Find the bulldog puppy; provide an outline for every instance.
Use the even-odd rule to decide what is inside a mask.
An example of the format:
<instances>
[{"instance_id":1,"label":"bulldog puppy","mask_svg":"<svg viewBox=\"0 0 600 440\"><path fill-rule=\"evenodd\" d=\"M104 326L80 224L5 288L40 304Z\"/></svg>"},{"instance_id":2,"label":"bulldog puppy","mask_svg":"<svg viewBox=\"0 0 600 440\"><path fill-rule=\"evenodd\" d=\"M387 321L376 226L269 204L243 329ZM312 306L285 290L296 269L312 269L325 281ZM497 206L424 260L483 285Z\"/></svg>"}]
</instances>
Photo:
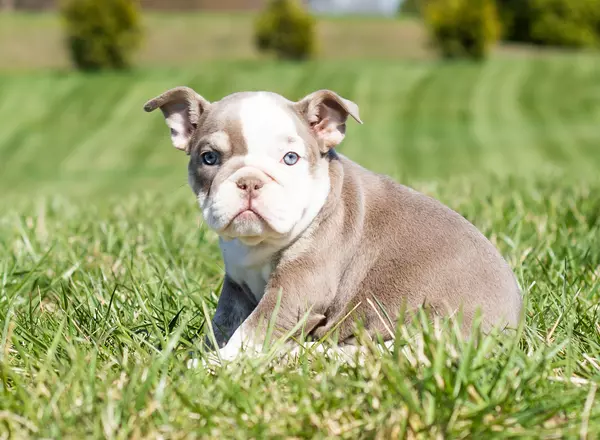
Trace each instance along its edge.
<instances>
[{"instance_id":1,"label":"bulldog puppy","mask_svg":"<svg viewBox=\"0 0 600 440\"><path fill-rule=\"evenodd\" d=\"M242 349L260 347L266 335L266 322L274 317L274 337L287 334L302 324L303 334L319 339L335 327L339 343L353 344L357 318L368 332L388 340L393 337L382 315L397 318L401 309L414 310L424 306L433 315L446 316L461 311L467 330L478 308L483 315L484 328L517 326L522 302L520 291L511 269L493 245L465 218L432 198L365 169L334 151L345 137L348 116L361 123L357 105L329 90L320 90L295 103L268 91L236 93L212 104L190 88L178 87L165 92L145 105L147 113L160 108L169 126L174 147L189 154L188 181L199 202L206 224L219 235L226 275L212 326L224 360L234 359Z\"/></svg>"}]
</instances>

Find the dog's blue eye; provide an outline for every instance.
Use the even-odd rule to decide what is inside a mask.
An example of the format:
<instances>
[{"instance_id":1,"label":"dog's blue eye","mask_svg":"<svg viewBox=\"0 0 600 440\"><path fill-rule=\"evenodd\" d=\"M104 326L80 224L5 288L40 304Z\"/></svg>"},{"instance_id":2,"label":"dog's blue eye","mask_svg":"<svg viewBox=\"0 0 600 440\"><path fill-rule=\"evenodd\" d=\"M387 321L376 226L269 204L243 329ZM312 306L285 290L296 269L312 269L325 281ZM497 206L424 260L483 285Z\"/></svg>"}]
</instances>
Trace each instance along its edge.
<instances>
[{"instance_id":1,"label":"dog's blue eye","mask_svg":"<svg viewBox=\"0 0 600 440\"><path fill-rule=\"evenodd\" d=\"M211 166L216 165L219 159L219 154L213 151L209 151L204 153L201 156L202 162L206 165Z\"/></svg>"},{"instance_id":2,"label":"dog's blue eye","mask_svg":"<svg viewBox=\"0 0 600 440\"><path fill-rule=\"evenodd\" d=\"M299 158L298 154L294 152L289 152L284 156L283 160L286 165L290 166L294 165L298 162Z\"/></svg>"}]
</instances>

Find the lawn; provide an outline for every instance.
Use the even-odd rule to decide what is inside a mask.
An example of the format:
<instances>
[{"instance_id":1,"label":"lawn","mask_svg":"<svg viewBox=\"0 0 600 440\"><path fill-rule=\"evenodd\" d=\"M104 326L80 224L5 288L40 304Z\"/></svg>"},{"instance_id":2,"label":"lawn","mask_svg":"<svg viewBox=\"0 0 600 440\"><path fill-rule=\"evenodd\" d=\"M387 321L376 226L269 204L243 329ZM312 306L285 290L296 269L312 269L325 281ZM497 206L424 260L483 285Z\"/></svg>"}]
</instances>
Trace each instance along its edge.
<instances>
[{"instance_id":1,"label":"lawn","mask_svg":"<svg viewBox=\"0 0 600 440\"><path fill-rule=\"evenodd\" d=\"M254 61L214 62L198 68L153 67L124 74L94 75L42 72L0 74L0 406L0 438L442 438L596 438L600 433L600 308L600 174L600 60L597 56L557 54L535 57L497 56L484 65L427 61L320 61L301 65ZM141 111L145 100L174 85L191 85L211 101L236 90L269 89L296 100L314 89L331 88L358 103L366 125L349 124L347 140L339 150L367 167L387 174L439 199L467 217L498 246L516 272L528 304L518 338L480 337L476 343L460 340L450 328L443 332L424 323L400 330L399 344L406 344L405 333L420 332L426 342L419 361L410 344L401 352L368 356L363 366L343 365L309 352L290 365L257 360L214 371L186 368L186 358L205 332L203 306L213 314L223 272L215 235L203 227L190 190L186 186L185 156L171 147L162 117Z\"/></svg>"}]
</instances>

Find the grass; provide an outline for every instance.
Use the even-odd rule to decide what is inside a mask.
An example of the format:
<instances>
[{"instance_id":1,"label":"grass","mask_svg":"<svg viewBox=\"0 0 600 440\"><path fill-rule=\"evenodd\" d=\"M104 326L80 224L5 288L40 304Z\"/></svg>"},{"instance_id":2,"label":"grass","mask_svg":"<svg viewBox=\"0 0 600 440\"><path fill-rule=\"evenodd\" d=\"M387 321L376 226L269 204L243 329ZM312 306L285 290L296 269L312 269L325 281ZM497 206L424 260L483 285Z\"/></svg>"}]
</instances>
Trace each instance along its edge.
<instances>
[{"instance_id":1,"label":"grass","mask_svg":"<svg viewBox=\"0 0 600 440\"><path fill-rule=\"evenodd\" d=\"M394 62L318 62L306 65L223 61L201 70L161 68L123 74L88 76L55 73L3 74L0 79L0 350L0 438L516 438L597 438L600 433L600 407L597 389L600 378L600 209L599 146L600 96L597 79L600 61L594 56L555 55L536 58L495 58L485 65ZM259 359L212 372L203 368L187 369L184 362L205 333L203 303L213 313L223 273L215 235L203 227L190 190L185 186L185 157L170 147L167 130L159 115L142 113L144 100L180 83L190 85L212 100L235 90L267 88L296 99L317 88L330 87L360 104L365 126L351 125L342 151L365 166L387 173L447 203L472 221L505 254L525 291L528 304L519 338L479 337L476 343L460 340L450 327L441 331L424 322L400 331L398 341L406 350L369 356L363 366L342 365L310 352L289 365ZM424 336L424 348L419 357L405 335L415 332Z\"/></svg>"},{"instance_id":2,"label":"grass","mask_svg":"<svg viewBox=\"0 0 600 440\"><path fill-rule=\"evenodd\" d=\"M392 175L404 181L432 181L459 175L484 175L529 177L558 172L566 178L593 178L600 166L598 123L600 119L598 73L600 63L595 56L554 56L536 59L495 59L484 65L394 62L316 62L303 65L257 62L215 63L204 69L144 69L129 74L85 75L56 73L0 74L0 120L5 121L0 132L0 191L8 195L61 193L98 194L116 194L153 189L169 194L179 192L188 195L184 170L186 157L170 148L168 133L159 115L144 113L141 107L146 100L171 87L184 84L194 87L209 100L216 100L233 91L266 89L279 92L291 99L298 99L319 88L330 88L359 103L365 126L350 125L343 151L369 168Z\"/></svg>"}]
</instances>

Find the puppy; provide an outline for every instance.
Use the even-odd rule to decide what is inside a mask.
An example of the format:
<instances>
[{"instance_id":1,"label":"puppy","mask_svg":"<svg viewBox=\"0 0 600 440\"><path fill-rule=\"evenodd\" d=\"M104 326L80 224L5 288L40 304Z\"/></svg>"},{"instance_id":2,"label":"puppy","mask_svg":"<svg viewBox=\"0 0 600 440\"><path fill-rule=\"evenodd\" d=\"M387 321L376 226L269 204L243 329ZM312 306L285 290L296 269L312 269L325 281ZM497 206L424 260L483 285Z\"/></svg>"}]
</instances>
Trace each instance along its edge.
<instances>
[{"instance_id":1,"label":"puppy","mask_svg":"<svg viewBox=\"0 0 600 440\"><path fill-rule=\"evenodd\" d=\"M335 328L339 342L353 344L357 319L369 334L392 339L383 314L397 318L401 309L415 310L423 306L433 315L446 316L461 311L466 330L478 309L482 312L484 329L517 326L522 304L521 294L511 269L493 245L466 219L437 201L360 166L335 151L345 136L348 117L362 124L357 105L329 90L317 91L295 103L271 92L234 93L213 104L188 87L177 87L149 101L144 108L148 112L161 108L175 147L189 154L188 178L208 226L219 235L226 275L212 326L223 359L232 360L244 349L259 348L264 341L267 322L273 318L275 337L302 329L304 335L319 339Z\"/></svg>"}]
</instances>

